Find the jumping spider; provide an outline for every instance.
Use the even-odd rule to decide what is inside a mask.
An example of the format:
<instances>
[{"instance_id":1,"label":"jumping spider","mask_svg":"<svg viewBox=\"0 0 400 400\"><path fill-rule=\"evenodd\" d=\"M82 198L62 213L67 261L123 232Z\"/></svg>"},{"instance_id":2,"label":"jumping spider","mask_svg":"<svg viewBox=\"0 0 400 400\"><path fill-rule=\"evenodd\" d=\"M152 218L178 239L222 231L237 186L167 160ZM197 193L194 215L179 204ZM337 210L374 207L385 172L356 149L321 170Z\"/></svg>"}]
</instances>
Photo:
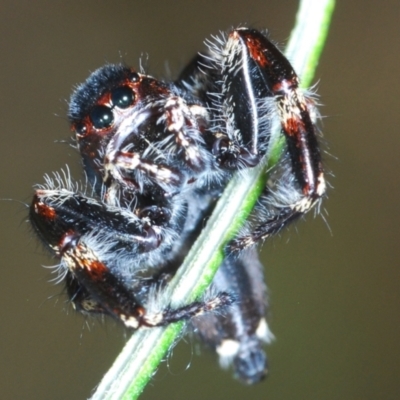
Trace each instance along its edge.
<instances>
[{"instance_id":1,"label":"jumping spider","mask_svg":"<svg viewBox=\"0 0 400 400\"><path fill-rule=\"evenodd\" d=\"M313 100L299 89L298 78L287 59L261 32L239 27L214 43L208 43L208 52L195 57L175 82L164 82L121 65L104 65L77 88L70 101L69 118L76 137L90 189L82 188L57 174L36 190L30 210L30 219L37 234L61 262L60 267L71 302L80 312L106 314L120 320L129 328L152 327L190 319L200 337L218 352L222 365L233 364L236 376L246 383L258 383L266 374L266 357L261 345L272 338L264 318L266 308L266 293L261 266L253 245L273 234L311 209L324 195L325 185L314 120L316 114ZM156 301L165 284L178 268L211 212L216 201L234 172L258 165L268 152L275 126L279 126L287 144L274 182L269 181L246 230L228 245L227 256L213 282L213 294L177 308ZM224 308L223 313L211 313L192 319L207 311Z\"/></svg>"}]
</instances>

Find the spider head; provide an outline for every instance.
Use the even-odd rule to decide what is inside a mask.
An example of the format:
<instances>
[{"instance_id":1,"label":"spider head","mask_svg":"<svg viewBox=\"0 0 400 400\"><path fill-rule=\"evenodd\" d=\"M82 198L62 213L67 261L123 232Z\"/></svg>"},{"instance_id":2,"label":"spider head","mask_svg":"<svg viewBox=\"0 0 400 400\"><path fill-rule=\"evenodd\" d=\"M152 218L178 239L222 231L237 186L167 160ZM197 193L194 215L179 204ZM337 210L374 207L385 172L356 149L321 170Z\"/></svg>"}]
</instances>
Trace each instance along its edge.
<instances>
[{"instance_id":1,"label":"spider head","mask_svg":"<svg viewBox=\"0 0 400 400\"><path fill-rule=\"evenodd\" d=\"M165 96L168 90L166 85L149 76L138 73L134 70L121 65L108 64L92 73L86 81L78 87L71 97L68 114L72 129L75 133L76 138L88 179L97 187L104 179L105 175L102 167L105 163L105 158L107 154L107 147L112 139L118 143L118 147L123 148L126 143L142 151L148 144L139 143L143 133L152 132L159 116L157 101Z\"/></svg>"}]
</instances>

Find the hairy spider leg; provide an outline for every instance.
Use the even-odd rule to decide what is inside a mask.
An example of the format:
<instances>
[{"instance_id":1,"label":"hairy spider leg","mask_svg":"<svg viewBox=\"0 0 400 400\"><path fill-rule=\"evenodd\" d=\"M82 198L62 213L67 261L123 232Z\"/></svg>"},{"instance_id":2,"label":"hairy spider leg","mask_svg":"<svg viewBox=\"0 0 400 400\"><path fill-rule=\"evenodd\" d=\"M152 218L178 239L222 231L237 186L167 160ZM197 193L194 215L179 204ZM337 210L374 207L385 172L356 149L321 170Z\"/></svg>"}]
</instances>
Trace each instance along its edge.
<instances>
[{"instance_id":1,"label":"hairy spider leg","mask_svg":"<svg viewBox=\"0 0 400 400\"><path fill-rule=\"evenodd\" d=\"M182 84L211 104L211 109L215 111L214 121L215 127L212 139L212 151L221 168L227 170L235 170L257 165L268 151L271 141L274 128L274 116L278 114L282 133L285 137L292 170L295 177L297 196L291 196L293 201L276 205L277 212L267 217L265 221L255 227L252 233L234 239L229 246L229 250L239 250L247 247L278 232L285 226L311 209L325 193L326 188L316 130L311 114L312 100L305 97L299 87L299 80L288 60L263 34L254 29L238 28L230 33L224 44L220 43L210 45L210 54L197 56L181 75ZM212 93L202 90L201 87L207 87ZM271 206L267 199L265 207Z\"/></svg>"},{"instance_id":2,"label":"hairy spider leg","mask_svg":"<svg viewBox=\"0 0 400 400\"><path fill-rule=\"evenodd\" d=\"M204 301L197 301L175 308L165 304L160 305L158 309L150 310L140 303L134 294L122 279L115 275L107 265L113 262L109 258L107 263L102 261L101 256L105 256L111 249L112 243L103 244L106 236L101 234L103 241L97 239L90 231L83 220L82 216L77 216L78 198L75 194L72 203L69 198L61 201L55 190L49 193L40 189L34 197L30 211L30 215L33 226L44 241L60 259L66 270L68 291L72 288L79 289L83 288L83 292L71 298L77 309L86 312L105 313L123 322L126 327L136 329L143 326L148 327L164 326L171 323L189 319L207 312L223 308L232 305L233 297L225 292L220 292ZM124 234L121 228L122 219L119 224L118 235ZM97 213L92 209L91 218ZM90 211L85 203L85 212ZM97 227L102 226L97 219ZM80 207L85 201L81 198ZM63 218L59 217L62 208ZM132 241L137 241L138 237L135 237ZM130 221L125 221L127 227ZM65 218L68 213L70 218ZM153 295L158 296L156 291ZM148 299L149 302L155 299Z\"/></svg>"},{"instance_id":3,"label":"hairy spider leg","mask_svg":"<svg viewBox=\"0 0 400 400\"><path fill-rule=\"evenodd\" d=\"M273 95L281 123L281 127L287 143L287 150L289 154L293 173L301 193L297 200L293 203L281 206L278 215L272 217L256 227L250 235L234 239L230 245L230 249L241 249L269 236L275 234L290 222L301 216L312 208L325 193L326 187L315 125L310 114L309 103L299 88L299 80L290 63L274 45L263 35L256 30L240 29L231 33L227 46L234 53L238 53L244 61L243 70L253 71L257 69L261 81ZM251 87L259 87L254 82ZM247 77L251 80L252 76Z\"/></svg>"}]
</instances>

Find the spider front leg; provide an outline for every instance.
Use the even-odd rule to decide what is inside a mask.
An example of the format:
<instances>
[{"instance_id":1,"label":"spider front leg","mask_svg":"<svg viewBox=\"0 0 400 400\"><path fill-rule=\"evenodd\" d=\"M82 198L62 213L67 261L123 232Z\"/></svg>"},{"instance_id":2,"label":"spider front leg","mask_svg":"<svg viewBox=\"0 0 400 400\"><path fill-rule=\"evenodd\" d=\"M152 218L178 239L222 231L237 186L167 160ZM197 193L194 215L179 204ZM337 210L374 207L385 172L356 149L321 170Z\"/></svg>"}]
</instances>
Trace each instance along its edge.
<instances>
[{"instance_id":1,"label":"spider front leg","mask_svg":"<svg viewBox=\"0 0 400 400\"><path fill-rule=\"evenodd\" d=\"M151 309L146 308L146 303L155 302L157 297L163 297L157 282L145 291L148 296L137 296L133 288L146 281L141 275L141 264L155 252L162 252L162 246L149 253L147 249L147 234L141 221L127 210L118 210L94 199L62 189L52 189L47 190L37 190L30 209L30 220L36 232L57 257L61 259L61 263L71 300L78 310L87 313L101 313L109 315L123 322L126 327L136 329L142 326L152 327L165 325L177 321L186 320L209 311L230 305L232 301L231 295L220 293L206 301L199 301L173 308L166 303L162 303ZM120 269L119 263L123 263L124 271Z\"/></svg>"},{"instance_id":2,"label":"spider front leg","mask_svg":"<svg viewBox=\"0 0 400 400\"><path fill-rule=\"evenodd\" d=\"M311 209L325 193L326 188L316 130L313 119L312 101L306 98L299 87L299 79L289 62L277 48L260 32L245 28L232 31L222 52L221 73L223 78L221 92L222 109L226 117L227 124L225 137L215 139L214 152L222 168L231 167L233 158L239 168L241 164L252 166L249 159L256 164L268 152L274 128L274 115L278 115L282 133L285 137L294 181L293 190L297 191L297 195L285 200L279 199L280 204L276 204L276 213L267 217L266 221L256 226L250 235L236 238L230 245L231 250L237 250L251 245L276 233L286 225Z\"/></svg>"}]
</instances>

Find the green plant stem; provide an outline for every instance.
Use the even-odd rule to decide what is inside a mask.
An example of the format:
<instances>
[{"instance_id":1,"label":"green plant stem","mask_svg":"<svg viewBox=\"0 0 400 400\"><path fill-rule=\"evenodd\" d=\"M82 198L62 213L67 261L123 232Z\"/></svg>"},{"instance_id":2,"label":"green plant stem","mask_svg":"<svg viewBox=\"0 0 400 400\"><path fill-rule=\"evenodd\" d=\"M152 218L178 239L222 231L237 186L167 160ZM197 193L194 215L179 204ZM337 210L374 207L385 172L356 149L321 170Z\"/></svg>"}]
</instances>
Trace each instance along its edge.
<instances>
[{"instance_id":1,"label":"green plant stem","mask_svg":"<svg viewBox=\"0 0 400 400\"><path fill-rule=\"evenodd\" d=\"M242 171L234 176L218 202L215 209L206 226L168 287L171 306L186 304L200 297L211 282L224 257L224 247L235 235L247 219L264 187L269 169L274 166L280 157L283 143L282 137L277 132L275 141L262 164L254 169ZM159 364L182 332L183 324L177 323L164 328L140 329L135 332L99 385L91 400L102 400L137 399L144 388L156 371ZM335 0L301 0L295 26L285 53L302 80L302 86L306 87L311 83L328 31Z\"/></svg>"}]
</instances>

